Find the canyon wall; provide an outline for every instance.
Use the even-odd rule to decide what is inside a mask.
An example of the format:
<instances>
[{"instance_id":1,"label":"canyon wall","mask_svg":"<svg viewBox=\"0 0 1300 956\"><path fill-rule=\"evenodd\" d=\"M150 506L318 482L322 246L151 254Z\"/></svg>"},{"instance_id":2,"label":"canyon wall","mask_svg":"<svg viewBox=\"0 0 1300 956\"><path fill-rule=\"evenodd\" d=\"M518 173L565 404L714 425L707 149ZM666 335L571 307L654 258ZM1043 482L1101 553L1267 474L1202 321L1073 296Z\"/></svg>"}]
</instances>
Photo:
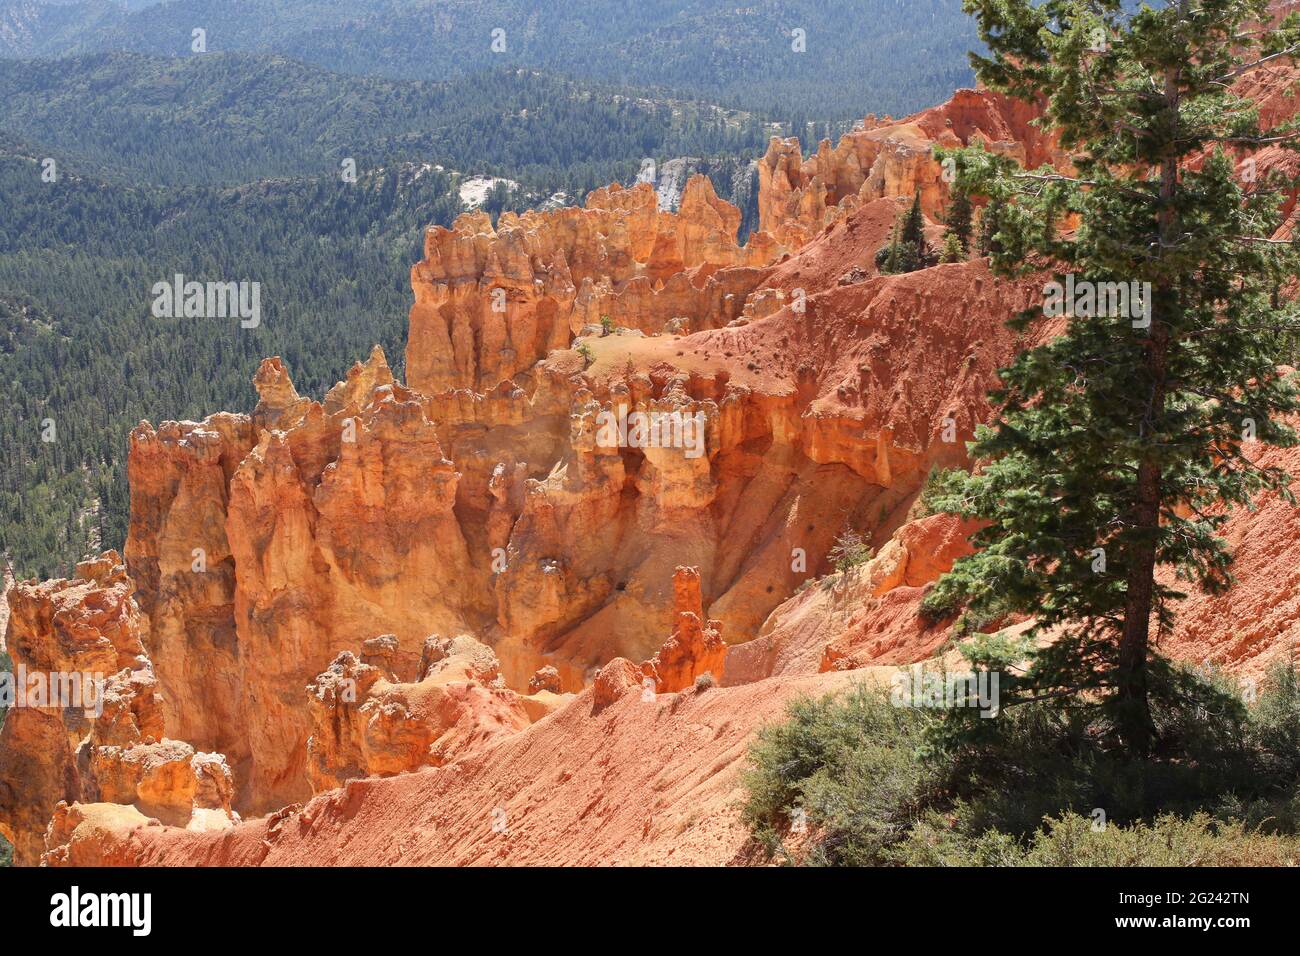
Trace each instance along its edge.
<instances>
[{"instance_id":1,"label":"canyon wall","mask_svg":"<svg viewBox=\"0 0 1300 956\"><path fill-rule=\"evenodd\" d=\"M480 212L427 232L424 257L415 267L404 386L378 349L319 401L300 396L280 359L264 360L253 381L260 400L250 414L216 413L203 421L139 426L130 437L131 522L124 556L169 733L229 760L238 810L263 814L354 776L432 766L550 712L553 698L584 689L616 657L659 690L679 690L706 672L721 681L727 643L744 644L803 582L824 572L835 536L851 525L887 541L931 466L961 461L962 443L989 411L983 393L1017 345L1001 324L1027 301L1027 290L994 282L981 262L944 267L927 278L876 275L873 257L915 184L883 171L893 157L925 148L916 130L976 127L961 96L942 114L848 138L784 179L766 174L760 186L765 229L738 244L739 215L701 175L688 181L677 213L660 212L651 187L597 189L583 207L505 215L494 225ZM490 687L463 674L450 686L421 669L429 641L478 642L500 661ZM639 418L691 423L690 445L607 438L605 423ZM841 208L790 200L788 182L815 193L825 178ZM363 647L382 635L390 638L383 669L364 663ZM690 567L689 595L673 578ZM1010 134L987 118L993 137Z\"/></svg>"},{"instance_id":2,"label":"canyon wall","mask_svg":"<svg viewBox=\"0 0 1300 956\"><path fill-rule=\"evenodd\" d=\"M303 690L339 656L382 634L394 637L392 680L405 686L425 680L415 669L428 638L473 638L495 650L504 687L524 697L537 670L550 667L559 691L580 691L612 657L650 662L676 627L672 581L679 564L698 569L699 631L683 631L683 641L746 642L774 608L808 577L823 572L833 539L850 523L887 537L931 466L961 460L961 443L988 411L982 395L1016 344L1001 322L1027 302L1025 290L997 285L978 262L944 268L938 282L875 275L871 255L886 241L898 200L889 196L845 211L860 280L846 284L824 241L791 249L761 232L738 245L739 214L699 175L688 183L678 213L659 212L651 188L597 190L584 207L503 216L495 226L478 212L428 232L424 259L413 268L407 386L396 381L379 349L318 402L299 395L283 362L268 358L254 377L260 401L252 413L135 429L131 448L132 518L126 553L164 688L167 713L185 739L226 754L236 775L238 808L261 813L308 796L313 717ZM698 430L689 448L604 440L602 423L640 417L686 422Z\"/></svg>"},{"instance_id":3,"label":"canyon wall","mask_svg":"<svg viewBox=\"0 0 1300 956\"><path fill-rule=\"evenodd\" d=\"M678 213L660 212L650 186L596 190L583 208L459 218L451 229L431 228L415 267L404 385L377 348L319 401L299 395L282 360L267 358L253 379L260 400L251 413L136 428L130 439L131 522L124 557L94 564L83 584L18 585L11 594L10 645L49 645L57 625L40 603L119 608L122 638L107 637L118 672L134 675L143 726L113 738L64 715L10 717L0 741L0 815L24 862L208 862L726 862L744 857L733 782L749 735L795 694L835 689L937 653L952 635L917 614L923 590L968 548L969 525L916 513L914 499L931 468L965 464L965 443L992 411L987 398L998 368L1047 331L1013 334L1004 323L1038 297L1042 282L997 280L980 258L901 275L878 275L873 257L917 192L933 238L948 190L932 147L980 142L1032 165L1062 158L1030 121L1033 108L983 91L961 90L948 103L900 121L875 119L804 160L797 143L774 139L759 166L761 230L738 244L739 214L700 176L688 181ZM272 815L217 834L178 832L190 781L177 767L184 747L226 755L232 782L218 811ZM1208 603L1174 644L1256 669L1275 657L1275 640L1255 634L1268 651L1227 650ZM862 530L877 553L862 566L831 575L827 554L845 528ZM212 807L211 787L188 804L191 822ZM645 422L672 423L671 442L648 439ZM1250 565L1276 570L1271 552Z\"/></svg>"}]
</instances>

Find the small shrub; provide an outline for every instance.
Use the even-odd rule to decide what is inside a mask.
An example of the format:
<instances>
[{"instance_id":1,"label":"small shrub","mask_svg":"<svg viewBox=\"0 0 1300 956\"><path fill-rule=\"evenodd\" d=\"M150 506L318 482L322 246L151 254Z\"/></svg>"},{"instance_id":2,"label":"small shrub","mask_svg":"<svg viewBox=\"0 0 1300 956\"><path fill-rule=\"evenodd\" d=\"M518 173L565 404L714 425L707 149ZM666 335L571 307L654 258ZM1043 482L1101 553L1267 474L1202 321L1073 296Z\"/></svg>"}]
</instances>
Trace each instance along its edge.
<instances>
[{"instance_id":1,"label":"small shrub","mask_svg":"<svg viewBox=\"0 0 1300 956\"><path fill-rule=\"evenodd\" d=\"M1300 675L1293 659L1276 665L1266 674L1257 704L1251 711L1247 732L1250 748L1258 754L1262 765L1261 770L1269 775L1300 779Z\"/></svg>"},{"instance_id":2,"label":"small shrub","mask_svg":"<svg viewBox=\"0 0 1300 956\"><path fill-rule=\"evenodd\" d=\"M1235 821L1220 821L1203 812L1187 818L1165 813L1149 824L1095 826L1091 818L1067 812L1058 817L1048 817L1026 842L991 829L972 837L933 813L915 825L907 839L890 850L890 859L899 865L923 866L1146 867L1239 866L1295 866L1300 858L1300 839L1257 831Z\"/></svg>"},{"instance_id":3,"label":"small shrub","mask_svg":"<svg viewBox=\"0 0 1300 956\"><path fill-rule=\"evenodd\" d=\"M802 858L804 862L853 865L888 862L884 850L905 835L931 775L916 756L933 715L919 709L892 706L885 688L858 684L843 695L794 701L788 708L788 721L763 728L749 751L753 768L744 777L749 796L742 814L758 840L773 855L789 855L782 842L796 808L801 808L808 827L819 835Z\"/></svg>"},{"instance_id":4,"label":"small shrub","mask_svg":"<svg viewBox=\"0 0 1300 956\"><path fill-rule=\"evenodd\" d=\"M588 344L584 342L578 344L575 349L579 355L584 359L584 367L589 367L594 363L595 359L594 353Z\"/></svg>"},{"instance_id":5,"label":"small shrub","mask_svg":"<svg viewBox=\"0 0 1300 956\"><path fill-rule=\"evenodd\" d=\"M842 573L868 562L875 555L867 536L857 531L845 528L836 539L834 545L827 556L838 572Z\"/></svg>"},{"instance_id":6,"label":"small shrub","mask_svg":"<svg viewBox=\"0 0 1300 956\"><path fill-rule=\"evenodd\" d=\"M1294 865L1300 850L1300 842L1292 839L1249 831L1236 821L1218 822L1203 812L1187 818L1166 813L1149 825L1140 823L1129 827L1109 826L1094 830L1091 820L1075 814L1046 819L1025 853L1024 866L1149 866L1172 867L1207 866L1271 866Z\"/></svg>"},{"instance_id":7,"label":"small shrub","mask_svg":"<svg viewBox=\"0 0 1300 956\"><path fill-rule=\"evenodd\" d=\"M697 692L702 693L717 686L717 681L712 673L707 671L697 676L694 682L694 685Z\"/></svg>"}]
</instances>

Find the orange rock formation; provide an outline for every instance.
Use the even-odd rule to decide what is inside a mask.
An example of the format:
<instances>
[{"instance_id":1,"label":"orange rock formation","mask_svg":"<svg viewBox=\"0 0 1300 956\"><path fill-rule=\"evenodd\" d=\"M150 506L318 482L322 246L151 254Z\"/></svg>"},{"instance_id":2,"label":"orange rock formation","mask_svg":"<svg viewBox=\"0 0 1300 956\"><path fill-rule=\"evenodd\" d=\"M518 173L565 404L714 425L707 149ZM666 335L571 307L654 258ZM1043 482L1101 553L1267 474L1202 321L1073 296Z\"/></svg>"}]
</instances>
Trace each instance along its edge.
<instances>
[{"instance_id":1,"label":"orange rock formation","mask_svg":"<svg viewBox=\"0 0 1300 956\"><path fill-rule=\"evenodd\" d=\"M119 556L112 550L99 559L79 563L76 579L18 583L9 594L8 650L14 660L17 700L0 730L0 832L14 844L17 864L34 865L41 857L46 826L62 801L95 800L132 805L144 814L182 828L197 820L208 826L201 809L220 811L227 826L234 821L230 772L220 754L197 753L190 744L165 738L164 702L143 642L147 626L133 596L134 587Z\"/></svg>"},{"instance_id":2,"label":"orange rock formation","mask_svg":"<svg viewBox=\"0 0 1300 956\"><path fill-rule=\"evenodd\" d=\"M1050 162L1061 168L1063 160L1052 139L1030 124L1037 114L1032 106L985 89L961 89L946 103L901 120L868 116L862 129L844 135L836 146L823 139L814 155L803 161L798 140L773 137L760 164L759 226L784 246L799 247L849 212L876 198L920 195L924 214L937 221L948 200L950 180L932 154L935 147L955 147L981 144L990 151L1010 155L1031 168Z\"/></svg>"},{"instance_id":3,"label":"orange rock formation","mask_svg":"<svg viewBox=\"0 0 1300 956\"><path fill-rule=\"evenodd\" d=\"M721 636L721 621L704 619L698 569L678 567L674 575L675 630L652 659L642 665L642 672L654 681L657 692L671 693L690 687L699 677L708 674L720 679L728 649Z\"/></svg>"},{"instance_id":4,"label":"orange rock formation","mask_svg":"<svg viewBox=\"0 0 1300 956\"><path fill-rule=\"evenodd\" d=\"M430 396L462 387L483 392L530 369L551 351L568 347L572 336L607 315L644 331L658 331L675 316L726 315L728 297L741 299L757 281L757 274L746 270L720 281L709 274L722 267L767 266L780 251L769 237L758 233L743 248L737 244L740 211L717 197L708 178L697 174L686 184L679 213L659 212L654 191L648 183L626 190L616 185L590 193L585 207L502 215L495 228L485 212L462 215L449 230L436 226L427 233L424 259L411 269L415 303L411 311L407 363L410 386ZM705 270L692 282L687 271Z\"/></svg>"},{"instance_id":5,"label":"orange rock formation","mask_svg":"<svg viewBox=\"0 0 1300 956\"><path fill-rule=\"evenodd\" d=\"M18 586L9 597L14 657L62 647L56 606L80 626L75 660L97 653L126 683L111 731L32 711L9 719L0 742L0 816L26 862L151 864L743 862L749 849L736 811L737 775L750 734L796 694L826 692L932 655L951 635L916 612L925 588L967 549L971 527L944 516L915 518L911 505L930 468L965 463L965 442L991 412L986 396L997 369L1028 343L1003 325L1040 293L1033 283L996 280L981 259L881 277L873 258L913 193L937 221L948 189L931 148L979 141L1033 165L1060 158L1026 106L983 91L961 90L948 103L900 121L875 119L804 161L795 142L774 140L759 165L761 232L737 245L738 214L699 176L688 185L679 214L658 212L650 187L598 189L583 207L489 218L477 212L430 233L415 267L404 386L377 349L319 401L299 396L282 361L268 358L254 377L260 401L252 413L135 429L130 452L132 511L125 570L95 570L87 581ZM1286 603L1269 600L1294 548L1263 543L1257 528L1284 522L1271 504L1231 522L1245 599L1265 623L1235 637L1214 599L1195 597L1170 646L1255 673L1293 636ZM877 553L864 565L830 576L826 554L844 527L866 530ZM640 417L700 424L666 442L607 425ZM213 835L200 811L274 813ZM214 759L189 752L162 736L163 726L195 748L227 754L231 775ZM76 762L88 739L94 761Z\"/></svg>"},{"instance_id":6,"label":"orange rock formation","mask_svg":"<svg viewBox=\"0 0 1300 956\"><path fill-rule=\"evenodd\" d=\"M388 776L428 766L438 766L496 737L517 732L564 700L551 693L530 702L501 685L498 662L490 649L470 637L448 639L429 637L417 680L400 682L393 673L391 653L374 653L373 641L361 660L345 651L307 687L314 731L307 743L308 772L313 792L332 789L355 777ZM383 651L397 648L396 638L388 636L376 640L390 642Z\"/></svg>"}]
</instances>

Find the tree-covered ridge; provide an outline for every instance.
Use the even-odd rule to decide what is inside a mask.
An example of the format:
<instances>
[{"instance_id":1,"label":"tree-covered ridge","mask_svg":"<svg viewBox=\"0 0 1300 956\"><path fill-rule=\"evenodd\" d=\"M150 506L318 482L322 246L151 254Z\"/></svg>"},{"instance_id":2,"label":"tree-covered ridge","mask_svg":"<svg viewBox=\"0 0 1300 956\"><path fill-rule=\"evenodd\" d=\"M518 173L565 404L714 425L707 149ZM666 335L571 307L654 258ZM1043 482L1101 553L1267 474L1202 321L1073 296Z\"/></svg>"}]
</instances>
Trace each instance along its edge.
<instances>
[{"instance_id":1,"label":"tree-covered ridge","mask_svg":"<svg viewBox=\"0 0 1300 956\"><path fill-rule=\"evenodd\" d=\"M729 0L648 0L633 5L616 0L587 0L580 4L546 0L371 0L361 6L353 0L177 0L132 12L109 0L52 5L33 0L0 0L0 56L29 57L124 49L170 56L192 56L193 29L205 29L206 50L278 53L345 72L422 79L468 76L499 66L542 68L609 82L671 87L743 107L850 117L868 110L903 114L939 101L972 79L964 55L977 39L957 0L758 0L740 5ZM804 31L804 49L797 51L797 29Z\"/></svg>"},{"instance_id":2,"label":"tree-covered ridge","mask_svg":"<svg viewBox=\"0 0 1300 956\"><path fill-rule=\"evenodd\" d=\"M107 179L175 185L234 184L262 178L339 174L346 158L362 171L402 161L439 164L468 173L500 174L525 184L580 193L635 174L643 157L757 155L773 131L762 117L644 91L584 84L539 72L502 68L476 77L439 83L344 75L278 56L216 53L185 59L126 53L101 53L55 61L0 61L0 125L14 135L80 161L81 166Z\"/></svg>"}]
</instances>

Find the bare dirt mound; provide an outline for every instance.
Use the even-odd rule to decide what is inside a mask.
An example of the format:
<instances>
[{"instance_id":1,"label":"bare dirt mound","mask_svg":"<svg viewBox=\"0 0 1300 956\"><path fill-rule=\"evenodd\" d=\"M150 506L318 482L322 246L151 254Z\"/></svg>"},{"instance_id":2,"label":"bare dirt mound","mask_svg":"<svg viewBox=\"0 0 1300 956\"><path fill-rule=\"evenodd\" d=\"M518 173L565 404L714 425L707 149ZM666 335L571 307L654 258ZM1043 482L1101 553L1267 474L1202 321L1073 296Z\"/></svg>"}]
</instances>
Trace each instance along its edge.
<instances>
[{"instance_id":1,"label":"bare dirt mound","mask_svg":"<svg viewBox=\"0 0 1300 956\"><path fill-rule=\"evenodd\" d=\"M748 834L738 815L742 796L739 776L752 732L762 723L779 717L787 701L800 694L828 692L869 676L868 672L770 680L738 688L692 689L645 699L636 687L593 715L593 690L585 691L562 710L495 746L448 766L382 779L354 780L303 805L218 833L191 833L91 809L78 811L89 822L65 835L58 861L101 859L145 865L719 865L750 860Z\"/></svg>"}]
</instances>

